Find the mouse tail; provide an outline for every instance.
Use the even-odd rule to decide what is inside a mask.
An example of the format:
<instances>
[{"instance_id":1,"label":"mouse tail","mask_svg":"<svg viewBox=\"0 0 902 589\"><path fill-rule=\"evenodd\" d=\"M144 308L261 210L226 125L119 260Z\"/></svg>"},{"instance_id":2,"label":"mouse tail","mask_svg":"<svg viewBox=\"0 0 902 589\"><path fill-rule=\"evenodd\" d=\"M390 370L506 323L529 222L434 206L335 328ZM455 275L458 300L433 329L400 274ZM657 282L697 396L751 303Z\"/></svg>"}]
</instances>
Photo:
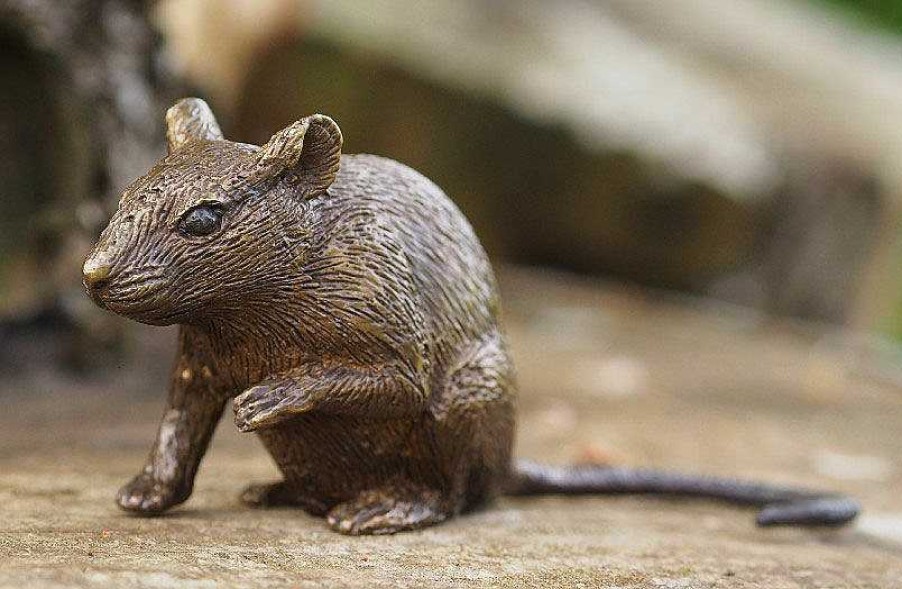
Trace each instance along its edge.
<instances>
[{"instance_id":1,"label":"mouse tail","mask_svg":"<svg viewBox=\"0 0 902 589\"><path fill-rule=\"evenodd\" d=\"M761 507L756 519L758 526L792 525L815 526L838 526L848 523L857 517L861 507L855 500L841 496L717 477L688 475L664 471L592 465L548 466L526 461L517 461L508 495L573 494L654 494L714 499L737 504Z\"/></svg>"}]
</instances>

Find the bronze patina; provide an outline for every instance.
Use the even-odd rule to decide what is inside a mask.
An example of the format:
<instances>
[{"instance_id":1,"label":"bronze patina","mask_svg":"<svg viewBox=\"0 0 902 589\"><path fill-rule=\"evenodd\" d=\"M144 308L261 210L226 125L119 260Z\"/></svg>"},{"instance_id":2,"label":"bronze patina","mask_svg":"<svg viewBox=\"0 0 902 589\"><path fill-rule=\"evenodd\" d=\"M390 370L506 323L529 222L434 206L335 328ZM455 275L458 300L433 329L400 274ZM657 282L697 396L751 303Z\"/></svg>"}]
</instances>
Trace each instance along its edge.
<instances>
[{"instance_id":1,"label":"bronze patina","mask_svg":"<svg viewBox=\"0 0 902 589\"><path fill-rule=\"evenodd\" d=\"M758 516L759 524L842 524L857 516L857 503L846 498L730 480L646 470L593 466L550 467L511 460L515 423L515 378L499 317L499 299L491 265L466 219L436 185L403 164L372 155L342 155L340 128L328 116L312 115L287 126L261 147L224 140L213 114L201 99L180 100L166 115L169 154L123 192L119 207L83 265L84 283L90 297L101 307L145 324L180 325L179 348L166 407L150 457L141 472L118 493L119 506L137 514L158 514L188 499L194 478L224 408L231 402L239 430L257 433L285 477L280 482L247 488L242 499L253 506L294 505L326 518L333 530L350 534L383 534L429 526L478 506L503 493L656 493L707 497L763 507Z\"/></svg>"}]
</instances>

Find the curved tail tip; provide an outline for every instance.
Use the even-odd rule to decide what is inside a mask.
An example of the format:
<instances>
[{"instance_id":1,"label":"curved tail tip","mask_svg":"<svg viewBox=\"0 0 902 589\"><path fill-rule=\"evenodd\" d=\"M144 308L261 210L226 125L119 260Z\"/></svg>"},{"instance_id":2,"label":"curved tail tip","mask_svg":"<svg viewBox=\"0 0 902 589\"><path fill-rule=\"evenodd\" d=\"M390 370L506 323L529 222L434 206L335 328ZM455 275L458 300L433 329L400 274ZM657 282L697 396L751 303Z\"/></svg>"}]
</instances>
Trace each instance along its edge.
<instances>
[{"instance_id":1,"label":"curved tail tip","mask_svg":"<svg viewBox=\"0 0 902 589\"><path fill-rule=\"evenodd\" d=\"M761 509L756 518L756 523L763 527L783 525L821 526L840 526L850 522L856 518L861 510L858 502L847 498L820 498L807 500L797 500L785 503L770 504Z\"/></svg>"}]
</instances>

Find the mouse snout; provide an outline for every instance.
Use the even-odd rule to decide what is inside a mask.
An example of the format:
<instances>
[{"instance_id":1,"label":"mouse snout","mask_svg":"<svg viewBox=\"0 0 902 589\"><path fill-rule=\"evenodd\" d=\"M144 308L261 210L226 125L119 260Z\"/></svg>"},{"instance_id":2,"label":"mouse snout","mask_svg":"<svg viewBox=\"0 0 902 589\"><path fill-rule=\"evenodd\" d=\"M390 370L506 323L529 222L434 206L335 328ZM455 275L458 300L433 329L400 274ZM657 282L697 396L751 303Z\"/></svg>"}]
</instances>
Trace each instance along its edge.
<instances>
[{"instance_id":1,"label":"mouse snout","mask_svg":"<svg viewBox=\"0 0 902 589\"><path fill-rule=\"evenodd\" d=\"M112 272L112 265L107 259L100 257L90 256L85 262L83 266L83 282L86 288L90 291L94 291L100 289L107 283Z\"/></svg>"}]
</instances>

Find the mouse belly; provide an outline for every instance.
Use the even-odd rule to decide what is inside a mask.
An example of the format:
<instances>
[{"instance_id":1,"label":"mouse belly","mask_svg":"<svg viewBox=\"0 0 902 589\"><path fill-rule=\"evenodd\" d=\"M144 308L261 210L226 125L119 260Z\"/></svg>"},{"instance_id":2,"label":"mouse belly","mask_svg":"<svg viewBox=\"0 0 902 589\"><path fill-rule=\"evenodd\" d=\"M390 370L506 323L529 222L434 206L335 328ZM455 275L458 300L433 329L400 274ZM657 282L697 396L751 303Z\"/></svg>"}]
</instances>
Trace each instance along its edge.
<instances>
[{"instance_id":1,"label":"mouse belly","mask_svg":"<svg viewBox=\"0 0 902 589\"><path fill-rule=\"evenodd\" d=\"M440 470L436 464L434 438L430 433L429 420L425 418L419 420L367 421L345 416L331 416L319 414L299 417L258 434L284 476L287 485L308 503L318 504L327 509L336 504L356 497L360 492L383 488L389 485L417 484L440 489L441 481Z\"/></svg>"}]
</instances>

